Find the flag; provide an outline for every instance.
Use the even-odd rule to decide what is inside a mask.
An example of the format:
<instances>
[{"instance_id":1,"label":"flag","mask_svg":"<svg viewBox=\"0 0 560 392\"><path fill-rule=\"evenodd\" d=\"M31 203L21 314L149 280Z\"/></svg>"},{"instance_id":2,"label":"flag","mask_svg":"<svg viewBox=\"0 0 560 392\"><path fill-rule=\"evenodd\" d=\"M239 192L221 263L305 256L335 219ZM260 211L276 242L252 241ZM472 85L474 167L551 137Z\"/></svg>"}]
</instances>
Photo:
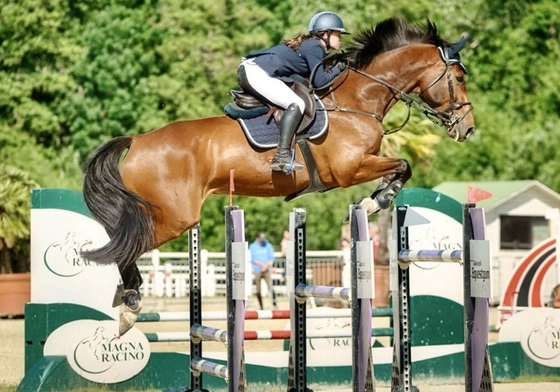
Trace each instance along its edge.
<instances>
[{"instance_id":1,"label":"flag","mask_svg":"<svg viewBox=\"0 0 560 392\"><path fill-rule=\"evenodd\" d=\"M467 194L467 203L476 203L480 201L485 200L493 196L492 193L486 191L477 187L470 185L468 185Z\"/></svg>"}]
</instances>

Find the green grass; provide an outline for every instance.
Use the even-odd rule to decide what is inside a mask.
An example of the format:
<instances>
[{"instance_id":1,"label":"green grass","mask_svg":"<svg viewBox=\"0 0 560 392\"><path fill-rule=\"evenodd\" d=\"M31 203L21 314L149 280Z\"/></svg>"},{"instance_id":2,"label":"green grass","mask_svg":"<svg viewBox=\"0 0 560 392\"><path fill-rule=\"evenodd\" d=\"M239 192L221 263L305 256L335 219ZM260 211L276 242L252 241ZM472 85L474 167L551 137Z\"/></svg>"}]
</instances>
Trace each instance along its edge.
<instances>
[{"instance_id":1,"label":"green grass","mask_svg":"<svg viewBox=\"0 0 560 392\"><path fill-rule=\"evenodd\" d=\"M500 382L503 383L537 383L541 382L554 383L560 383L560 375L558 376L553 375L549 375L545 376L523 376L512 380Z\"/></svg>"},{"instance_id":2,"label":"green grass","mask_svg":"<svg viewBox=\"0 0 560 392\"><path fill-rule=\"evenodd\" d=\"M515 383L538 383L542 382L551 383L560 383L560 376L526 376L517 378L513 380L499 382L502 384ZM264 392L285 392L285 386L255 385L251 385L258 390ZM77 388L67 392L109 392L114 390L108 387L100 386L101 387L89 388ZM308 385L313 390L337 390L336 385L327 385L324 384L320 385ZM0 392L16 392L17 386L12 386L0 385ZM162 392L162 389L148 389L141 392ZM227 388L213 390L212 392L227 392ZM137 390L127 390L122 392L140 392Z\"/></svg>"}]
</instances>

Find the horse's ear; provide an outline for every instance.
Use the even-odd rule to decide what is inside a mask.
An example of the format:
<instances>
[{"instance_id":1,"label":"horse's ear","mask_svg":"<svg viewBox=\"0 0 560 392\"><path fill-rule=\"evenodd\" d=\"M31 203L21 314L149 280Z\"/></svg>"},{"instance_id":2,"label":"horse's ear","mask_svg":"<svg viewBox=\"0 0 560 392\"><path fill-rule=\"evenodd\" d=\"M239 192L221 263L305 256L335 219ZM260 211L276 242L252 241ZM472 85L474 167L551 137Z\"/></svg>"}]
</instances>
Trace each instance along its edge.
<instances>
[{"instance_id":1,"label":"horse's ear","mask_svg":"<svg viewBox=\"0 0 560 392\"><path fill-rule=\"evenodd\" d=\"M448 52L449 58L454 58L458 57L459 52L464 46L468 38L468 36L462 36L460 40L453 44L449 46Z\"/></svg>"}]
</instances>

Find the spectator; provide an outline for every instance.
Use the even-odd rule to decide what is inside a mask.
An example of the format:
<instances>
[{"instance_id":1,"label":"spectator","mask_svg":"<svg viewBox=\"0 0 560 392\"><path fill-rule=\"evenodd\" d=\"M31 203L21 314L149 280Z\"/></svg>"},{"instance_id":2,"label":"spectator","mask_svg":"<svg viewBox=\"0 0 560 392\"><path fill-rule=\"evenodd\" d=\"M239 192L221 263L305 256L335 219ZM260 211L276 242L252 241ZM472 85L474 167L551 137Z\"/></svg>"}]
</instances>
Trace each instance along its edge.
<instances>
[{"instance_id":1,"label":"spectator","mask_svg":"<svg viewBox=\"0 0 560 392\"><path fill-rule=\"evenodd\" d=\"M350 227L347 223L341 227L341 235L339 241L339 248L342 252L342 256L341 260L343 264L342 273L342 287L351 287L351 255L350 250L351 246L350 239L351 235L350 231Z\"/></svg>"},{"instance_id":2,"label":"spectator","mask_svg":"<svg viewBox=\"0 0 560 392\"><path fill-rule=\"evenodd\" d=\"M389 287L389 279L390 277L388 260L383 260L380 256L379 248L380 240L380 230L379 225L375 222L369 222L369 234L372 241L374 260L374 262L375 297L372 302L373 307L388 307L389 297L390 292Z\"/></svg>"},{"instance_id":3,"label":"spectator","mask_svg":"<svg viewBox=\"0 0 560 392\"><path fill-rule=\"evenodd\" d=\"M342 250L349 249L350 247L350 227L347 223L341 227L341 234L339 242L339 249Z\"/></svg>"},{"instance_id":4,"label":"spectator","mask_svg":"<svg viewBox=\"0 0 560 392\"><path fill-rule=\"evenodd\" d=\"M283 237L280 243L280 250L282 257L284 257L285 258L287 254L287 250L289 239L289 231L287 230L286 229L283 233Z\"/></svg>"},{"instance_id":5,"label":"spectator","mask_svg":"<svg viewBox=\"0 0 560 392\"><path fill-rule=\"evenodd\" d=\"M283 237L280 243L280 248L281 256L284 258L283 263L284 261L283 270L283 274L284 280L285 280L287 273L287 260L286 260L288 249L289 237L290 235L288 230L283 231Z\"/></svg>"},{"instance_id":6,"label":"spectator","mask_svg":"<svg viewBox=\"0 0 560 392\"><path fill-rule=\"evenodd\" d=\"M557 284L552 291L551 295L550 306L553 308L560 308L560 284Z\"/></svg>"},{"instance_id":7,"label":"spectator","mask_svg":"<svg viewBox=\"0 0 560 392\"><path fill-rule=\"evenodd\" d=\"M276 299L272 284L272 269L274 258L274 251L272 246L266 237L266 235L263 231L259 231L254 242L250 244L249 249L251 257L252 270L255 278L256 294L261 310L264 310L261 291L261 281L264 279L270 292L272 305L273 309L277 308Z\"/></svg>"},{"instance_id":8,"label":"spectator","mask_svg":"<svg viewBox=\"0 0 560 392\"><path fill-rule=\"evenodd\" d=\"M371 239L373 243L374 261L375 261L375 257L378 255L379 247L379 237L380 239L379 231L379 227L377 223L373 222L369 222L369 234Z\"/></svg>"}]
</instances>

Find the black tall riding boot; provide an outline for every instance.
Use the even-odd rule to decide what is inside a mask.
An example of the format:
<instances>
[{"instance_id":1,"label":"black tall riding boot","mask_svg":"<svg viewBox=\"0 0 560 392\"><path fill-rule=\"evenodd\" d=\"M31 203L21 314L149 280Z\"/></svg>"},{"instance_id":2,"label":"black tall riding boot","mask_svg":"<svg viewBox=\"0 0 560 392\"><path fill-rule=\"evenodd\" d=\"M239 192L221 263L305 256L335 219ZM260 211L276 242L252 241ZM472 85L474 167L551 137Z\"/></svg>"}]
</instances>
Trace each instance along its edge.
<instances>
[{"instance_id":1,"label":"black tall riding boot","mask_svg":"<svg viewBox=\"0 0 560 392\"><path fill-rule=\"evenodd\" d=\"M289 168L291 163L290 150L292 139L303 116L297 104L294 103L290 105L285 111L280 122L279 131L279 138L277 151L271 162L271 167L273 171L282 171L286 172ZM300 170L304 168L302 164L294 161L292 170Z\"/></svg>"}]
</instances>

